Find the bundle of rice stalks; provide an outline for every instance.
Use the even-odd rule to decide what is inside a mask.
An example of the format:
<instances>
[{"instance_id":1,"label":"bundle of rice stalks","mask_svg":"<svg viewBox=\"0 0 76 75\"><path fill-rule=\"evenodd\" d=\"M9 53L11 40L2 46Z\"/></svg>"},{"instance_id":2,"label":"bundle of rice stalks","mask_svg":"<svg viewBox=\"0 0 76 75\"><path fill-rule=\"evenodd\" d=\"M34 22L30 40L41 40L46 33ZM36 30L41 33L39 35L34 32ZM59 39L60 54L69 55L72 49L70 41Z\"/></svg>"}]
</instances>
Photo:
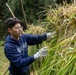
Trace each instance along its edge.
<instances>
[{"instance_id":1,"label":"bundle of rice stalks","mask_svg":"<svg viewBox=\"0 0 76 75\"><path fill-rule=\"evenodd\" d=\"M54 28L57 32L60 40L58 41L65 39L63 38L68 38L68 37L73 35L75 33L76 29L76 5L72 4L73 5L65 5L67 6L63 5L65 6L60 6L55 9L54 9L50 7L50 9L48 9L47 16L46 20L48 21L49 25L48 24L47 29L52 28ZM49 24L49 22L50 22L50 23Z\"/></svg>"},{"instance_id":2,"label":"bundle of rice stalks","mask_svg":"<svg viewBox=\"0 0 76 75\"><path fill-rule=\"evenodd\" d=\"M75 37L75 33L73 36L68 38L64 40L59 43L58 42L55 46L51 47L48 48L49 52L49 54L46 59L43 63L41 67L41 69L39 69L39 75L76 75L76 71L75 73L76 69L75 66L76 68L76 46L74 47L73 48L71 44Z\"/></svg>"},{"instance_id":3,"label":"bundle of rice stalks","mask_svg":"<svg viewBox=\"0 0 76 75\"><path fill-rule=\"evenodd\" d=\"M46 32L46 29L41 27L41 26L29 25L28 30L25 30L25 33L36 34L42 34Z\"/></svg>"},{"instance_id":4,"label":"bundle of rice stalks","mask_svg":"<svg viewBox=\"0 0 76 75\"><path fill-rule=\"evenodd\" d=\"M45 59L42 65L40 70L39 68L39 75L76 75L76 32L75 34L76 30L76 7L73 3L72 5L68 5L59 7L55 9L50 8L50 9L47 14L47 18L46 18L49 24L50 25L46 28L49 29L49 27L52 28L52 27L56 29L54 30L57 31L58 39L58 41L53 43L56 43L54 44L56 45L52 46L52 42L50 41L48 45L46 46L48 46L48 50L49 54L46 58L46 61Z\"/></svg>"}]
</instances>

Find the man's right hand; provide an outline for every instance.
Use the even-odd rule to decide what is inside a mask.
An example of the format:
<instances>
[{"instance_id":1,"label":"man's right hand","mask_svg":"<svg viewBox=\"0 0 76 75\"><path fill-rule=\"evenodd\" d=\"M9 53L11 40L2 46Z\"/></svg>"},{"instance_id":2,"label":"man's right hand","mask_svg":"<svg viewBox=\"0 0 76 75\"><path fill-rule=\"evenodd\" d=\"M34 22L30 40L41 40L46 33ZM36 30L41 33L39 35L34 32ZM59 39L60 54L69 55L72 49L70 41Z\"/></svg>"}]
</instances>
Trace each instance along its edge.
<instances>
[{"instance_id":1,"label":"man's right hand","mask_svg":"<svg viewBox=\"0 0 76 75\"><path fill-rule=\"evenodd\" d=\"M34 59L36 59L42 57L47 56L48 53L47 48L48 47L44 47L42 48L34 55Z\"/></svg>"}]
</instances>

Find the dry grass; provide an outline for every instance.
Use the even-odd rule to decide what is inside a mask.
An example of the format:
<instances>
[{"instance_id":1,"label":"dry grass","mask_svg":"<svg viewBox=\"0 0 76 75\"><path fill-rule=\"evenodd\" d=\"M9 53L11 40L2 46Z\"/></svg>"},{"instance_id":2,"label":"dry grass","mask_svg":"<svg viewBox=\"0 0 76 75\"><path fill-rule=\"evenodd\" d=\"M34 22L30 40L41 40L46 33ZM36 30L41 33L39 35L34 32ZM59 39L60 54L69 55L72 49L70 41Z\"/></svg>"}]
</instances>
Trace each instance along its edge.
<instances>
[{"instance_id":1,"label":"dry grass","mask_svg":"<svg viewBox=\"0 0 76 75\"><path fill-rule=\"evenodd\" d=\"M39 26L29 25L28 30L25 31L25 33L36 34L41 34L47 31L45 30L47 29L40 27L42 26Z\"/></svg>"},{"instance_id":2,"label":"dry grass","mask_svg":"<svg viewBox=\"0 0 76 75\"><path fill-rule=\"evenodd\" d=\"M69 5L60 6L55 9L51 8L48 9L47 16L46 20L49 22L50 22L50 23L47 29L52 27L55 28L56 32L57 30L57 36L58 34L59 41L67 38L73 35L76 31L76 5L72 4L69 4Z\"/></svg>"},{"instance_id":3,"label":"dry grass","mask_svg":"<svg viewBox=\"0 0 76 75\"><path fill-rule=\"evenodd\" d=\"M8 69L9 63L9 62L6 58L4 54L4 49L3 51L4 48L0 46L0 75L4 75L5 71ZM8 74L9 73L5 74L8 75Z\"/></svg>"}]
</instances>

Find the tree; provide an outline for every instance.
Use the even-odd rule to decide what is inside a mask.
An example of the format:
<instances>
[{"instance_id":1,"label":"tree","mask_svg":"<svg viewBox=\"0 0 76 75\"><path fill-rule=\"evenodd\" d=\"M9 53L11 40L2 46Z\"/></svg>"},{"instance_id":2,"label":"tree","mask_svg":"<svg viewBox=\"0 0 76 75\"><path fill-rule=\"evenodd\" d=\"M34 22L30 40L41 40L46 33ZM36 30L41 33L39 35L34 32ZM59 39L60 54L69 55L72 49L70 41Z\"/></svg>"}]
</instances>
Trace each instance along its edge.
<instances>
[{"instance_id":1,"label":"tree","mask_svg":"<svg viewBox=\"0 0 76 75\"><path fill-rule=\"evenodd\" d=\"M22 0L20 0L20 4L21 6L22 12L24 19L25 28L27 28L27 21L26 16L23 5Z\"/></svg>"}]
</instances>

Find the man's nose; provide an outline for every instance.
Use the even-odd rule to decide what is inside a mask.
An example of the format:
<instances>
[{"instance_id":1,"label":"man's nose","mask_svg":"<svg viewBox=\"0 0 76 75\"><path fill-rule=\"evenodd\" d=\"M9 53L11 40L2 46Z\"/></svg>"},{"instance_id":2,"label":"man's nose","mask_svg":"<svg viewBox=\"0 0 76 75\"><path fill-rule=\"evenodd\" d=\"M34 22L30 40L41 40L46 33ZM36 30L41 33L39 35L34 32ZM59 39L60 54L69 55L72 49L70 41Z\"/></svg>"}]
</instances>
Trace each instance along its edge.
<instances>
[{"instance_id":1,"label":"man's nose","mask_svg":"<svg viewBox=\"0 0 76 75\"><path fill-rule=\"evenodd\" d=\"M22 28L19 29L22 34L24 33L22 32L24 32Z\"/></svg>"}]
</instances>

